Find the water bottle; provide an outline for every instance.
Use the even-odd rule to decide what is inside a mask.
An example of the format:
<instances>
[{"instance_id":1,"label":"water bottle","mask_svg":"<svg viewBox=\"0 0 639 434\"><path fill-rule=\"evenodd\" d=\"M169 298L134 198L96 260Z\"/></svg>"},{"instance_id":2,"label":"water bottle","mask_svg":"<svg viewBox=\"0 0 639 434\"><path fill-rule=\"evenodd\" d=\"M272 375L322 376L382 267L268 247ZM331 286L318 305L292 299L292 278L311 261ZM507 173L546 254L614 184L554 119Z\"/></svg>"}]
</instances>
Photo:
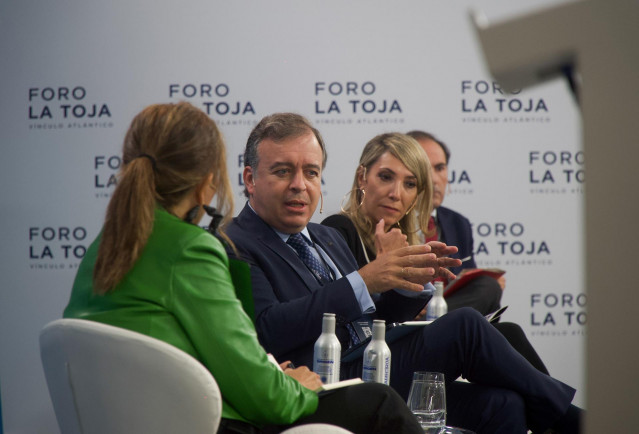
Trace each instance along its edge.
<instances>
[{"instance_id":1,"label":"water bottle","mask_svg":"<svg viewBox=\"0 0 639 434\"><path fill-rule=\"evenodd\" d=\"M442 316L447 313L448 307L446 302L443 296L444 285L442 281L437 281L434 283L435 291L433 296L427 305L426 318L427 321L432 321Z\"/></svg>"},{"instance_id":2,"label":"water bottle","mask_svg":"<svg viewBox=\"0 0 639 434\"><path fill-rule=\"evenodd\" d=\"M391 356L391 352L385 341L385 322L382 320L374 320L373 327L373 336L371 341L367 346L364 352L363 359L363 372L362 377L365 382L376 382L388 385L390 380Z\"/></svg>"},{"instance_id":3,"label":"water bottle","mask_svg":"<svg viewBox=\"0 0 639 434\"><path fill-rule=\"evenodd\" d=\"M322 333L314 344L314 352L313 371L319 375L322 382L326 384L337 382L340 380L341 345L335 334L335 314L329 313L324 313L322 324Z\"/></svg>"}]
</instances>

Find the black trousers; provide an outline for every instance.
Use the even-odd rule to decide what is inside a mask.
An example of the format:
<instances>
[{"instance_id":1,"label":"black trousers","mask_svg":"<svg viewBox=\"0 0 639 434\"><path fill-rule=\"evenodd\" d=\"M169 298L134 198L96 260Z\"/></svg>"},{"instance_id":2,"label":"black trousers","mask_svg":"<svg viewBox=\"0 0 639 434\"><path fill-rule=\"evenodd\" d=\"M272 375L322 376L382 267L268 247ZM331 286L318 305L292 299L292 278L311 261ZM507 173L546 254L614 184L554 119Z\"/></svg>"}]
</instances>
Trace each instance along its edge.
<instances>
[{"instance_id":1,"label":"black trousers","mask_svg":"<svg viewBox=\"0 0 639 434\"><path fill-rule=\"evenodd\" d=\"M537 369L544 374L549 375L549 371L532 345L529 341L522 328L518 324L507 322L500 322L492 324L506 339L513 347L518 352Z\"/></svg>"},{"instance_id":2,"label":"black trousers","mask_svg":"<svg viewBox=\"0 0 639 434\"><path fill-rule=\"evenodd\" d=\"M499 309L502 295L502 290L496 279L488 276L480 276L473 280L446 299L449 312L464 307L472 307L484 315L494 312ZM506 322L504 323L492 323L495 327L522 356L527 360L536 368L545 374L549 374L548 370L538 354L530 343L524 332L518 324Z\"/></svg>"},{"instance_id":3,"label":"black trousers","mask_svg":"<svg viewBox=\"0 0 639 434\"><path fill-rule=\"evenodd\" d=\"M271 426L260 429L249 424L237 421L223 420L217 433L232 434L265 434L278 433L293 426L314 423L324 423L339 426L356 434L365 434L374 433L385 434L390 433L423 434L423 430L408 408L405 401L390 387L375 383L364 383L328 392L320 395L318 407L315 413L299 420L289 426Z\"/></svg>"},{"instance_id":4,"label":"black trousers","mask_svg":"<svg viewBox=\"0 0 639 434\"><path fill-rule=\"evenodd\" d=\"M419 330L389 344L392 353L391 372L391 385L402 397L407 398L414 371L432 371L444 373L447 384L447 391L452 401L447 413L449 422L479 433L510 433L525 432L527 427L535 432L541 432L553 426L567 411L575 392L572 388L542 373L536 369L511 346L502 335L475 310L470 308L462 308L451 312ZM354 377L361 376L362 360L341 364L346 376ZM462 386L452 382L460 376L474 383Z\"/></svg>"},{"instance_id":5,"label":"black trousers","mask_svg":"<svg viewBox=\"0 0 639 434\"><path fill-rule=\"evenodd\" d=\"M474 279L446 298L449 312L464 307L472 307L484 315L494 312L499 309L502 295L502 290L497 280L489 276L484 275Z\"/></svg>"}]
</instances>

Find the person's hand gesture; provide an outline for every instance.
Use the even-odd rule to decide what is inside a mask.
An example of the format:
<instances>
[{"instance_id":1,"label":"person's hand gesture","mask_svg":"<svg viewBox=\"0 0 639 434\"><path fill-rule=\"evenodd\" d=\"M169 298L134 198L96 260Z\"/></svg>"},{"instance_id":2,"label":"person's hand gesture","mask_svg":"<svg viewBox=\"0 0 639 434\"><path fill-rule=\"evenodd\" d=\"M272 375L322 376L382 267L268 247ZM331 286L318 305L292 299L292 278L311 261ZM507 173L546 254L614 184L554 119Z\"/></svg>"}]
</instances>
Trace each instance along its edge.
<instances>
[{"instance_id":1,"label":"person's hand gesture","mask_svg":"<svg viewBox=\"0 0 639 434\"><path fill-rule=\"evenodd\" d=\"M407 236L402 233L400 229L394 228L387 232L384 229L385 224L384 219L381 219L376 226L375 233L375 244L377 255L404 247L408 246Z\"/></svg>"}]
</instances>

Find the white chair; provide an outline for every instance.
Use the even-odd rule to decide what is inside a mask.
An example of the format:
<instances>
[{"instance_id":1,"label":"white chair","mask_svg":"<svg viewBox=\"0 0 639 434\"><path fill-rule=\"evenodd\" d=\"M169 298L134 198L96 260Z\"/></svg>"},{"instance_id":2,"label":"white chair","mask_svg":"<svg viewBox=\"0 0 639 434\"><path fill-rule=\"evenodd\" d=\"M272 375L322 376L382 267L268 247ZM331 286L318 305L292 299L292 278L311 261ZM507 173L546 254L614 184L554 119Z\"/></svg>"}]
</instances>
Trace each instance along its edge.
<instances>
[{"instance_id":1,"label":"white chair","mask_svg":"<svg viewBox=\"0 0 639 434\"><path fill-rule=\"evenodd\" d=\"M221 417L222 398L218 386L209 371L194 358L169 344L135 332L91 321L72 319L61 319L48 324L42 331L40 337L41 356L48 386L58 423L63 434L166 433L216 433Z\"/></svg>"},{"instance_id":2,"label":"white chair","mask_svg":"<svg viewBox=\"0 0 639 434\"><path fill-rule=\"evenodd\" d=\"M345 429L333 425L323 424L315 423L317 424L313 424L301 425L296 427L290 428L281 434L352 434L351 432Z\"/></svg>"},{"instance_id":3,"label":"white chair","mask_svg":"<svg viewBox=\"0 0 639 434\"><path fill-rule=\"evenodd\" d=\"M222 398L218 386L210 372L194 358L173 346L154 338L124 329L86 320L72 319L60 319L46 325L40 335L40 349L46 379L56 415L62 434L109 434L144 433L165 434L184 433L193 434L200 433L215 434L221 419ZM344 434L350 431L326 424L309 424L287 429L285 434Z\"/></svg>"}]
</instances>

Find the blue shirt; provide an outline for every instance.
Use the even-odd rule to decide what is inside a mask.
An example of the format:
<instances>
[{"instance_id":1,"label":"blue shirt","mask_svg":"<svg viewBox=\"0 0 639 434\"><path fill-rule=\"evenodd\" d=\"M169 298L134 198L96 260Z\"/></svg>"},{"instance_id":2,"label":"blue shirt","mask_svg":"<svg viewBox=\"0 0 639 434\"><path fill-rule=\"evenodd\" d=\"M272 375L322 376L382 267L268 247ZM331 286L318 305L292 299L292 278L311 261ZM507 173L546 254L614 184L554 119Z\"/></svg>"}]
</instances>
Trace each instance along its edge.
<instances>
[{"instance_id":1,"label":"blue shirt","mask_svg":"<svg viewBox=\"0 0 639 434\"><path fill-rule=\"evenodd\" d=\"M345 276L348 279L363 314L369 314L375 312L375 306L373 301L361 276L356 270ZM333 272L336 279L343 277L339 270L328 254L318 245L313 242L306 227L300 232L304 239L311 248L312 253L321 263L323 259L323 262L330 267ZM290 234L280 232L272 228L282 240L285 244L290 236ZM294 251L294 247L288 246Z\"/></svg>"}]
</instances>

